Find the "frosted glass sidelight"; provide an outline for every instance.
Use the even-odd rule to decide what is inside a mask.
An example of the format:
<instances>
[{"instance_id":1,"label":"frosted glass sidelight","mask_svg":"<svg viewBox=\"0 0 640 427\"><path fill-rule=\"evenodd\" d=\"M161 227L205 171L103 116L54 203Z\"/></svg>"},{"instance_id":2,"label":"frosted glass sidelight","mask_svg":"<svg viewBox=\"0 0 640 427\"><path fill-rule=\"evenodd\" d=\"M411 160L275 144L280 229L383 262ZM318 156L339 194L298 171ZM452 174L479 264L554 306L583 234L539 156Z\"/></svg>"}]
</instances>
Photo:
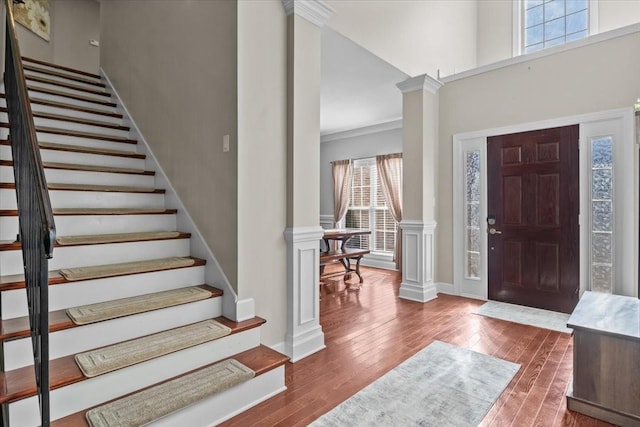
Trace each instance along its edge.
<instances>
[{"instance_id":1,"label":"frosted glass sidelight","mask_svg":"<svg viewBox=\"0 0 640 427\"><path fill-rule=\"evenodd\" d=\"M465 169L465 232L466 236L465 243L465 274L467 278L476 279L480 279L480 251L481 247L480 224L481 177L480 172L480 151L468 151L464 153Z\"/></svg>"},{"instance_id":2,"label":"frosted glass sidelight","mask_svg":"<svg viewBox=\"0 0 640 427\"><path fill-rule=\"evenodd\" d=\"M591 291L613 293L614 251L614 234L613 223L614 189L613 140L611 136L592 139L590 148L591 156L591 252L590 256L591 264Z\"/></svg>"},{"instance_id":3,"label":"frosted glass sidelight","mask_svg":"<svg viewBox=\"0 0 640 427\"><path fill-rule=\"evenodd\" d=\"M612 293L612 267L607 265L592 265L592 291L597 292Z\"/></svg>"},{"instance_id":4,"label":"frosted glass sidelight","mask_svg":"<svg viewBox=\"0 0 640 427\"><path fill-rule=\"evenodd\" d=\"M592 239L592 262L595 263L611 265L612 261L612 237L611 233L602 233L594 232Z\"/></svg>"},{"instance_id":5,"label":"frosted glass sidelight","mask_svg":"<svg viewBox=\"0 0 640 427\"><path fill-rule=\"evenodd\" d=\"M592 199L597 200L612 200L613 196L612 176L612 171L610 167L606 169L594 169L592 175L593 179L592 192Z\"/></svg>"}]
</instances>

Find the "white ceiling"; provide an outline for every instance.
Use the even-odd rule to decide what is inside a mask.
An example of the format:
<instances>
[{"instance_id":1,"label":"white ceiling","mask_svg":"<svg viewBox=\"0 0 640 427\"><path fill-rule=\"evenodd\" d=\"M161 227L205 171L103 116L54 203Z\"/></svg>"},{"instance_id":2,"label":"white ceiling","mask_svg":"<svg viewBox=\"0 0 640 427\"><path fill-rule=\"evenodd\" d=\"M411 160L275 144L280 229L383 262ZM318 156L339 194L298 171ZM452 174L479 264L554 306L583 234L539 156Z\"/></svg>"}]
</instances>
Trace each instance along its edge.
<instances>
[{"instance_id":1,"label":"white ceiling","mask_svg":"<svg viewBox=\"0 0 640 427\"><path fill-rule=\"evenodd\" d=\"M396 84L410 77L347 38L325 26L322 31L320 125L321 136L401 119L402 115L402 95Z\"/></svg>"}]
</instances>

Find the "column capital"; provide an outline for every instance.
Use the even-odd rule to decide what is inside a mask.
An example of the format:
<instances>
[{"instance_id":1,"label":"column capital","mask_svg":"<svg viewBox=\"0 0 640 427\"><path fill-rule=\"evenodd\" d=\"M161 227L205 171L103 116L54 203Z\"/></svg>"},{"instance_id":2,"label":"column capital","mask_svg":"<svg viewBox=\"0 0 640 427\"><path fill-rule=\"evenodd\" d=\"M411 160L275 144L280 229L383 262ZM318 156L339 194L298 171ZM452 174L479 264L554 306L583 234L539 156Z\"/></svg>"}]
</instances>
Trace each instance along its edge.
<instances>
[{"instance_id":1,"label":"column capital","mask_svg":"<svg viewBox=\"0 0 640 427\"><path fill-rule=\"evenodd\" d=\"M444 84L438 80L433 78L426 74L423 74L418 76L410 78L404 81L397 84L396 85L402 93L407 93L416 91L421 90L425 90L435 94Z\"/></svg>"},{"instance_id":2,"label":"column capital","mask_svg":"<svg viewBox=\"0 0 640 427\"><path fill-rule=\"evenodd\" d=\"M319 27L323 27L324 25L333 14L336 11L323 1L321 0L282 0L285 11L287 15L295 14L305 19Z\"/></svg>"}]
</instances>

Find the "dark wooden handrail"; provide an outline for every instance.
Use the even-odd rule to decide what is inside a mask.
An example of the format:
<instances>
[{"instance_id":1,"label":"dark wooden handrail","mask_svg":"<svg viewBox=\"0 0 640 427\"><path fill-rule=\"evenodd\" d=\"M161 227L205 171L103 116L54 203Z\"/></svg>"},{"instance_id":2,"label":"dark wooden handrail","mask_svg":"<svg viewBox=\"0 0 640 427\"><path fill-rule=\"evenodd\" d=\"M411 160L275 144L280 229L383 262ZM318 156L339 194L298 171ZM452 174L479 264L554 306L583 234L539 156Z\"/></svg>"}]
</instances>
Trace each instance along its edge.
<instances>
[{"instance_id":1,"label":"dark wooden handrail","mask_svg":"<svg viewBox=\"0 0 640 427\"><path fill-rule=\"evenodd\" d=\"M50 426L49 389L49 338L48 311L48 259L52 257L55 238L55 224L38 144L16 33L12 0L5 0L6 18L6 36L4 81L8 114L17 200L18 204L19 230L18 238L21 243L26 283L31 335L33 347L35 375L40 404L41 426Z\"/></svg>"}]
</instances>

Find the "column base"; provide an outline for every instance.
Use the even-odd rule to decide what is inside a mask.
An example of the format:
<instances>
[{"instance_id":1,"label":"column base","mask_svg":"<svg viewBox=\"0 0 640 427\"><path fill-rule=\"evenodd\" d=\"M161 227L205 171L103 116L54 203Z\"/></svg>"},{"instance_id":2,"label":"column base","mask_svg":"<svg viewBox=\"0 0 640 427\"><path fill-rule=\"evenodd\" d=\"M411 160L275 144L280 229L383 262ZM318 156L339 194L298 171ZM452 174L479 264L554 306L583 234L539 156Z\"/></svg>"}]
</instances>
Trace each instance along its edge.
<instances>
[{"instance_id":1,"label":"column base","mask_svg":"<svg viewBox=\"0 0 640 427\"><path fill-rule=\"evenodd\" d=\"M421 285L413 283L408 283L403 281L400 288L399 293L399 297L405 299L413 301L422 302L426 302L437 298L437 290L435 284L431 283L425 283Z\"/></svg>"},{"instance_id":2,"label":"column base","mask_svg":"<svg viewBox=\"0 0 640 427\"><path fill-rule=\"evenodd\" d=\"M285 348L285 354L289 357L291 362L296 362L325 348L324 339L324 335L320 326L317 327L296 336L286 335Z\"/></svg>"},{"instance_id":3,"label":"column base","mask_svg":"<svg viewBox=\"0 0 640 427\"><path fill-rule=\"evenodd\" d=\"M322 228L315 226L303 227L288 228L284 233L287 246L287 329L285 337L285 353L294 362L325 348L324 337L319 320L319 252L320 240L324 233Z\"/></svg>"},{"instance_id":4,"label":"column base","mask_svg":"<svg viewBox=\"0 0 640 427\"><path fill-rule=\"evenodd\" d=\"M403 261L402 265L403 277L399 293L400 298L423 303L437 298L437 290L434 281L434 235L436 226L436 222L427 222L412 220L403 220L400 224L403 235Z\"/></svg>"}]
</instances>

